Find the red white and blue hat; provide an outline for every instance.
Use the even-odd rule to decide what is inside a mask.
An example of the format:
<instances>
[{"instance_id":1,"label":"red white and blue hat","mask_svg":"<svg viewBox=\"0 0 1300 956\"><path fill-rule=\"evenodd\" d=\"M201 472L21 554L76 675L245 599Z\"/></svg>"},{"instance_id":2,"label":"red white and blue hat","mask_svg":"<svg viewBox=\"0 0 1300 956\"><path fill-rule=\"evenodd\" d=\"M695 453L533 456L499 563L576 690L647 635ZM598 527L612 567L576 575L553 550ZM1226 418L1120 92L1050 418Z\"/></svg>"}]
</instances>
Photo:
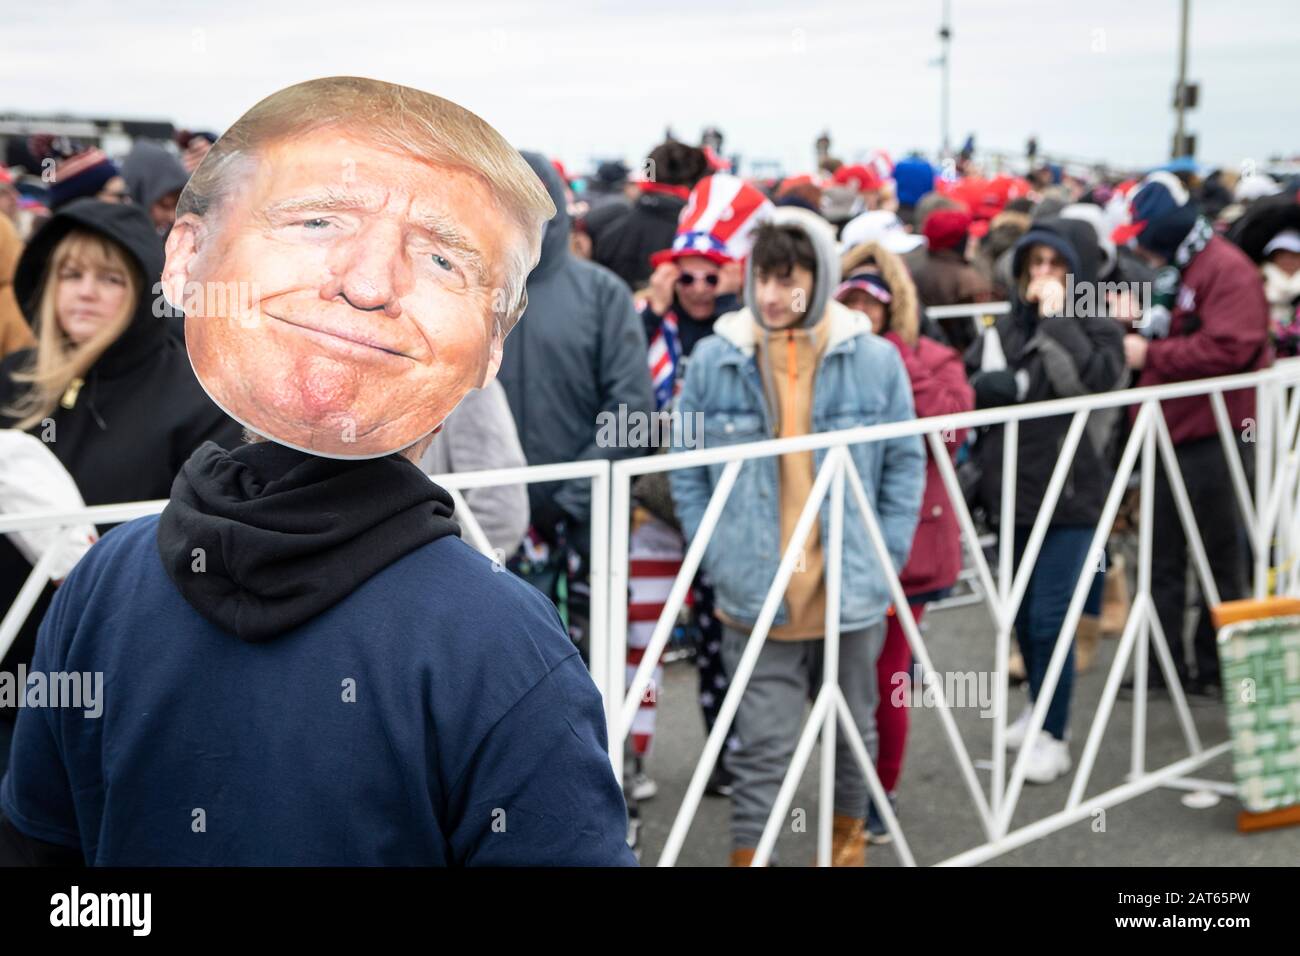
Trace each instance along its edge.
<instances>
[{"instance_id":1,"label":"red white and blue hat","mask_svg":"<svg viewBox=\"0 0 1300 956\"><path fill-rule=\"evenodd\" d=\"M1178 177L1166 171L1157 171L1149 175L1128 196L1128 222L1116 228L1112 237L1117 244L1127 244L1130 240L1138 239L1139 244L1148 227L1176 210L1186 207L1190 199L1188 192Z\"/></svg>"},{"instance_id":2,"label":"red white and blue hat","mask_svg":"<svg viewBox=\"0 0 1300 956\"><path fill-rule=\"evenodd\" d=\"M719 173L701 180L692 191L679 219L678 230L671 248L654 253L650 263L655 266L689 256L701 256L719 264L745 259L751 249L753 231L771 216L774 206L758 188L733 175Z\"/></svg>"},{"instance_id":3,"label":"red white and blue hat","mask_svg":"<svg viewBox=\"0 0 1300 956\"><path fill-rule=\"evenodd\" d=\"M863 271L850 276L837 287L834 294L835 299L842 302L846 294L854 290L864 291L882 303L887 305L892 302L893 297L890 287L885 279L877 273L868 271Z\"/></svg>"}]
</instances>

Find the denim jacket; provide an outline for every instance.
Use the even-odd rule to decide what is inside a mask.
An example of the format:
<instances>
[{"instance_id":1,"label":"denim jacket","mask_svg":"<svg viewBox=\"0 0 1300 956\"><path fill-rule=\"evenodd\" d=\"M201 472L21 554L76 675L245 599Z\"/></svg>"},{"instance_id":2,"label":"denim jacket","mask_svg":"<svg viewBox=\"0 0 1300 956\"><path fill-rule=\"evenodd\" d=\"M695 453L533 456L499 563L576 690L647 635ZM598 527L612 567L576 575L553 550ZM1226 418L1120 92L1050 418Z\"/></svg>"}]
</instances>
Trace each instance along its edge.
<instances>
[{"instance_id":1,"label":"denim jacket","mask_svg":"<svg viewBox=\"0 0 1300 956\"><path fill-rule=\"evenodd\" d=\"M830 322L828 342L814 378L813 432L826 432L915 418L909 379L897 351L888 341L873 335L868 318L831 300L821 321ZM684 450L683 430L697 412L703 413L703 434L696 437L702 447L711 448L756 442L774 437L755 354L755 329L749 310L743 309L718 319L712 334L693 350L675 417L674 451ZM736 621L753 624L775 578L781 555L777 457L769 456L744 463L702 562L712 581L719 610ZM896 572L904 566L910 550L924 490L926 460L921 437L912 436L851 446L851 457L876 513ZM847 631L879 622L892 602L887 581L868 538L851 491L846 487L843 547L841 625ZM670 471L670 482L676 510L688 539L694 537L724 464ZM822 547L829 547L830 494L826 495L820 513ZM781 625L790 619L784 600L773 623ZM819 469L826 453L819 449L813 458Z\"/></svg>"}]
</instances>

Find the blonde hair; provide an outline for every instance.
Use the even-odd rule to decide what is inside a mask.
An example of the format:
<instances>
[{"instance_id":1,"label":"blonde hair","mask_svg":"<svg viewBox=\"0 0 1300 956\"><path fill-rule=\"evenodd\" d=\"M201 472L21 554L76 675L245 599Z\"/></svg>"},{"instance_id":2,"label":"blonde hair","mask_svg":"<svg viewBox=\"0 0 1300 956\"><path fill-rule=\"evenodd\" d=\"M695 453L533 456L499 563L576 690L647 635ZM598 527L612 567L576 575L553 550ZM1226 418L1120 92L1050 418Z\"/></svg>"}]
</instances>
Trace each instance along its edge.
<instances>
[{"instance_id":1,"label":"blonde hair","mask_svg":"<svg viewBox=\"0 0 1300 956\"><path fill-rule=\"evenodd\" d=\"M141 291L141 282L137 268L118 244L94 232L73 229L60 240L51 252L38 303L35 325L36 345L31 363L13 375L15 381L30 386L2 413L16 420L12 427L24 431L41 422L53 412L70 385L84 376L112 343L117 340L130 323ZM125 274L128 288L122 311L82 343L74 343L61 328L56 311L57 293L60 271L70 263L91 270L120 270Z\"/></svg>"},{"instance_id":2,"label":"blonde hair","mask_svg":"<svg viewBox=\"0 0 1300 956\"><path fill-rule=\"evenodd\" d=\"M493 192L504 212L521 228L526 242L514 244L506 270L504 296L492 296L500 335L506 335L526 307L526 279L539 257L543 226L557 211L544 185L515 148L484 120L453 102L419 90L367 78L331 77L306 81L274 93L249 109L217 140L193 174L177 205L177 218L190 213L202 219L212 214L219 218L221 202L232 192L237 178L249 174L255 154L270 143L331 126L341 126L378 146L412 155L422 160L465 170L479 176Z\"/></svg>"}]
</instances>

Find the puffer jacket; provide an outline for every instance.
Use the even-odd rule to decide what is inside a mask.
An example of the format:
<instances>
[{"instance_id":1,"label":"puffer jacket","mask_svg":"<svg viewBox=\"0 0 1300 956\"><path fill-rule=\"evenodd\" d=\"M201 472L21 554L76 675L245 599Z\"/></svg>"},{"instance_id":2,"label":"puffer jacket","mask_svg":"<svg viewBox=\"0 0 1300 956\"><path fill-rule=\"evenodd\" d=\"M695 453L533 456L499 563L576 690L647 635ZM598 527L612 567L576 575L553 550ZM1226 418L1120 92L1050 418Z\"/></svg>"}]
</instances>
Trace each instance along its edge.
<instances>
[{"instance_id":1,"label":"puffer jacket","mask_svg":"<svg viewBox=\"0 0 1300 956\"><path fill-rule=\"evenodd\" d=\"M966 361L979 408L1033 402L1108 391L1116 387L1124 373L1122 334L1118 323L1107 317L1064 315L1040 319L1036 304L1025 302L1019 293L1019 277L1023 274L1030 247L1040 243L1052 246L1067 262L1076 290L1084 290L1097 281L1100 253L1093 228L1083 221L1052 218L1037 222L1019 241L1013 250L1013 312L1004 316L966 351ZM1019 424L1015 525L1033 524L1068 432L1071 415L1024 420ZM1098 521L1112 475L1104 454L1105 436L1087 432L1076 452L1050 523L1054 525L1089 525ZM975 451L981 472L979 497L991 519L1000 522L1004 425L982 428ZM995 335L1008 367L997 371L985 368L985 351Z\"/></svg>"}]
</instances>

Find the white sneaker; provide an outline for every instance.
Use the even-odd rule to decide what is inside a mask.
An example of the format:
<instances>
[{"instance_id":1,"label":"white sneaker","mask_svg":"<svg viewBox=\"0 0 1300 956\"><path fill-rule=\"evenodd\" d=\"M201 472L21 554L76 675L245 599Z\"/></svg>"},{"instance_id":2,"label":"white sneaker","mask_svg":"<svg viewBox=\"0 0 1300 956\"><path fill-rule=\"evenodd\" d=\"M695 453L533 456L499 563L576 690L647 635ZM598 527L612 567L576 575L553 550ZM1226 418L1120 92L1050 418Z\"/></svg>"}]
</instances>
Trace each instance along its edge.
<instances>
[{"instance_id":1,"label":"white sneaker","mask_svg":"<svg viewBox=\"0 0 1300 956\"><path fill-rule=\"evenodd\" d=\"M1032 712L1032 707L1027 705L1014 722L1007 726L1004 738L1006 749L1017 750L1023 745L1030 723Z\"/></svg>"},{"instance_id":2,"label":"white sneaker","mask_svg":"<svg viewBox=\"0 0 1300 956\"><path fill-rule=\"evenodd\" d=\"M1032 745L1025 773L1026 782L1038 784L1048 784L1068 773L1071 767L1071 759L1067 741L1058 740L1046 731L1040 731L1039 735Z\"/></svg>"},{"instance_id":3,"label":"white sneaker","mask_svg":"<svg viewBox=\"0 0 1300 956\"><path fill-rule=\"evenodd\" d=\"M638 801L647 801L653 798L658 792L657 783L642 771L638 771L634 776L631 783L631 792L634 799Z\"/></svg>"}]
</instances>

